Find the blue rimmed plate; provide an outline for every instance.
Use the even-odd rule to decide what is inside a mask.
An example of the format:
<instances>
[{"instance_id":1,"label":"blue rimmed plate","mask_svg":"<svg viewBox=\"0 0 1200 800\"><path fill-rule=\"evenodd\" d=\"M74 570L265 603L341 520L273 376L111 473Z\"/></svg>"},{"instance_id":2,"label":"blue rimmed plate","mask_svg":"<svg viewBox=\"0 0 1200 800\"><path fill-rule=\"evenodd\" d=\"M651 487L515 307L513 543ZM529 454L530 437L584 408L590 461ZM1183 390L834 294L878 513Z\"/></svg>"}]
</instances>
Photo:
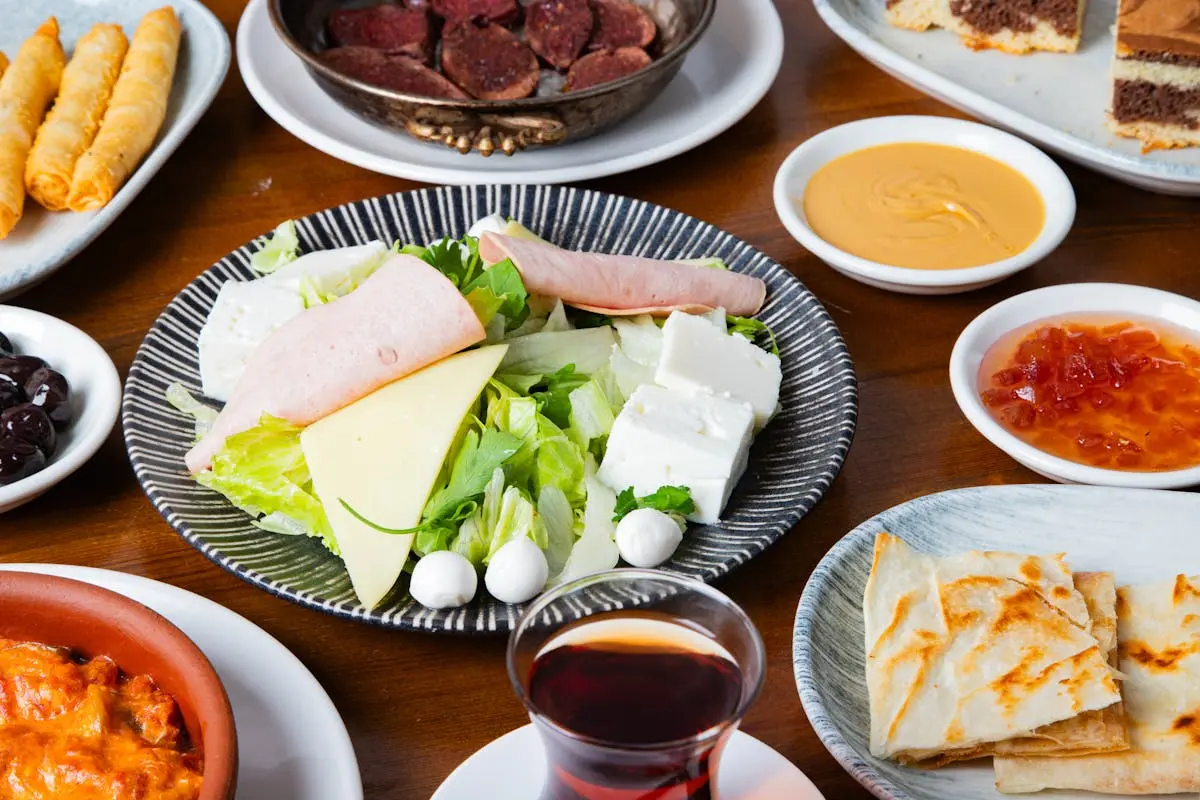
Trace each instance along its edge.
<instances>
[{"instance_id":1,"label":"blue rimmed plate","mask_svg":"<svg viewBox=\"0 0 1200 800\"><path fill-rule=\"evenodd\" d=\"M374 239L420 242L463 235L474 220L494 211L513 217L551 241L571 249L629 253L657 258L722 257L732 269L761 277L768 285L767 303L759 317L775 330L783 360L782 411L756 440L748 471L735 491L721 526L693 526L666 569L710 582L757 555L793 527L821 497L839 471L852 438L856 416L856 384L852 362L836 326L817 299L786 269L732 235L678 212L634 199L566 187L530 186L438 187L374 198L323 211L296 221L303 251L369 242ZM315 540L264 533L221 496L193 483L182 461L194 438L193 422L167 404L163 392L175 380L198 393L197 336L223 281L252 279L249 244L231 253L188 285L167 307L142 343L130 370L122 407L125 440L135 472L151 502L183 538L220 566L278 596L332 614L398 628L478 633L508 631L521 610L483 596L465 608L433 612L408 599L403 585L381 607L368 611L357 602L342 563Z\"/></svg>"}]
</instances>

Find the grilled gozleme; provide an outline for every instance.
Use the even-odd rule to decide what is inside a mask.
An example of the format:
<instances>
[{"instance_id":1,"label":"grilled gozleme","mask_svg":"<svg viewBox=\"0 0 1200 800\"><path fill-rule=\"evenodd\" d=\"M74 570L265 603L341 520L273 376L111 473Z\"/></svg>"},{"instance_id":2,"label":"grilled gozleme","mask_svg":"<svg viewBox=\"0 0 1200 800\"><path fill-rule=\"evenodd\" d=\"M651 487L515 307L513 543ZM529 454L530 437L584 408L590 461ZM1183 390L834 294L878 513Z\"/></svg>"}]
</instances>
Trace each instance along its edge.
<instances>
[{"instance_id":1,"label":"grilled gozleme","mask_svg":"<svg viewBox=\"0 0 1200 800\"><path fill-rule=\"evenodd\" d=\"M957 759L970 749L1043 733L1048 726L1115 706L1122 699L1104 649L1094 633L1087 605L1061 556L1049 557L978 551L939 558L915 552L897 537L882 532L876 539L874 561L864 597L866 671L871 713L871 753L904 762L929 763ZM1086 719L1079 732L1085 752L1107 751L1123 745L1116 736L1096 733ZM1072 750L1076 742L1066 741L1060 748L1044 736L1038 751ZM994 751L980 749L975 756Z\"/></svg>"},{"instance_id":2,"label":"grilled gozleme","mask_svg":"<svg viewBox=\"0 0 1200 800\"><path fill-rule=\"evenodd\" d=\"M1068 758L995 758L997 789L1007 793L1034 792L1049 789L1073 789L1125 795L1200 792L1200 576L1179 575L1173 579L1151 585L1120 588L1117 603L1120 668L1124 676L1123 690L1131 745L1126 752Z\"/></svg>"}]
</instances>

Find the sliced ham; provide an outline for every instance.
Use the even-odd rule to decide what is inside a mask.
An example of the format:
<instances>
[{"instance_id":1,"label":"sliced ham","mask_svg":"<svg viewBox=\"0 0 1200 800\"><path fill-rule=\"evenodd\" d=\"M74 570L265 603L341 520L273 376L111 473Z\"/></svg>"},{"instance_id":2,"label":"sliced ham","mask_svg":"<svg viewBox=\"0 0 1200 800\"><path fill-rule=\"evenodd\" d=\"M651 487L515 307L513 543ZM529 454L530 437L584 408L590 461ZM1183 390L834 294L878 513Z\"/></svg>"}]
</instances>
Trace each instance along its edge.
<instances>
[{"instance_id":1,"label":"sliced ham","mask_svg":"<svg viewBox=\"0 0 1200 800\"><path fill-rule=\"evenodd\" d=\"M417 257L396 254L382 266L353 293L325 305L314 307L288 321L259 346L249 361L244 376L207 435L186 456L187 467L194 473L208 468L227 437L254 427L265 413L305 426L389 383L485 339L485 331L467 301L446 277Z\"/></svg>"},{"instance_id":2,"label":"sliced ham","mask_svg":"<svg viewBox=\"0 0 1200 800\"><path fill-rule=\"evenodd\" d=\"M729 271L676 262L631 256L569 251L548 244L490 233L481 238L480 255L491 264L509 257L514 263L531 293L561 298L568 305L612 316L623 316L649 313L664 317L674 310L698 312L722 306L731 314L746 316L758 313L765 299L766 286L761 279Z\"/></svg>"}]
</instances>

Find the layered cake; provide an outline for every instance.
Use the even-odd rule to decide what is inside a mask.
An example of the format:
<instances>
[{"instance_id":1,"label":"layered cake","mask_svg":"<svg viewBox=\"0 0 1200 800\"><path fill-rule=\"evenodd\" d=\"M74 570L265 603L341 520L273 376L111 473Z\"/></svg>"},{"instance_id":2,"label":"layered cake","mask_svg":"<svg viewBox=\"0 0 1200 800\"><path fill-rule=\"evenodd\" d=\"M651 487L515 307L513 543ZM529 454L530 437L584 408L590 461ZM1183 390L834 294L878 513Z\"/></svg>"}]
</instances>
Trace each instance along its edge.
<instances>
[{"instance_id":1,"label":"layered cake","mask_svg":"<svg viewBox=\"0 0 1200 800\"><path fill-rule=\"evenodd\" d=\"M1116 53L1113 66L1114 93L1111 119L1114 130L1119 134L1141 140L1145 150L1200 145L1200 0L1121 0L1116 37Z\"/></svg>"},{"instance_id":2,"label":"layered cake","mask_svg":"<svg viewBox=\"0 0 1200 800\"><path fill-rule=\"evenodd\" d=\"M1063 52L1075 52L1079 45L1086 0L887 0L886 16L891 25L916 30L925 30L935 25L958 33L967 45L975 49L991 48L1018 54L1037 50Z\"/></svg>"}]
</instances>

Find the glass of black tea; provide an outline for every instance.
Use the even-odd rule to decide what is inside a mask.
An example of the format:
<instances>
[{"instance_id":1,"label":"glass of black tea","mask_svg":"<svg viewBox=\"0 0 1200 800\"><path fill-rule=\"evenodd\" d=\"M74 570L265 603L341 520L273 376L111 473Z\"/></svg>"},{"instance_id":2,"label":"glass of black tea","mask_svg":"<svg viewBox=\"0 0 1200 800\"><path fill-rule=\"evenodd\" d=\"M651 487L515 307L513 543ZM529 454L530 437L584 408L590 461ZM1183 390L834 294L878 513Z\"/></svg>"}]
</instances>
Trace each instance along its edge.
<instances>
[{"instance_id":1,"label":"glass of black tea","mask_svg":"<svg viewBox=\"0 0 1200 800\"><path fill-rule=\"evenodd\" d=\"M543 739L549 764L547 781L540 800L716 800L716 768L724 745L757 695L762 683L764 660L762 639L746 614L722 593L693 579L653 570L619 569L586 577L553 589L534 602L518 622L508 645L508 670L516 691Z\"/></svg>"}]
</instances>

